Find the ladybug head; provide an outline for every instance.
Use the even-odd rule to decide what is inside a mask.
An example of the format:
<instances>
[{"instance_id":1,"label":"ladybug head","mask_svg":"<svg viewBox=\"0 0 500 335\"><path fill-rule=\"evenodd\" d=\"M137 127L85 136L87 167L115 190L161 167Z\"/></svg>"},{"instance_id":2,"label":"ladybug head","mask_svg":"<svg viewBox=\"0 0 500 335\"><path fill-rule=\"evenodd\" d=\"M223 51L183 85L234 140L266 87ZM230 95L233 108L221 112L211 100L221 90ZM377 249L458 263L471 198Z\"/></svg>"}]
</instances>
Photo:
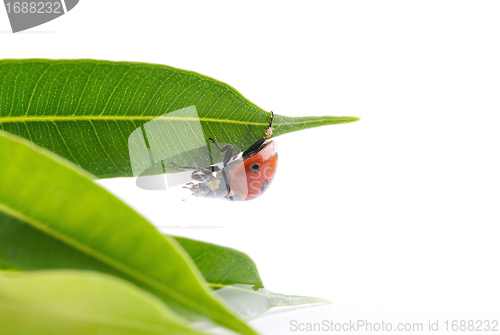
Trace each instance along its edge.
<instances>
[{"instance_id":1,"label":"ladybug head","mask_svg":"<svg viewBox=\"0 0 500 335\"><path fill-rule=\"evenodd\" d=\"M264 141L259 147L251 151L246 151L243 156L243 162L236 167L231 176L231 187L230 197L235 200L249 200L257 198L268 189L272 182L276 173L278 157L277 146L273 140Z\"/></svg>"}]
</instances>

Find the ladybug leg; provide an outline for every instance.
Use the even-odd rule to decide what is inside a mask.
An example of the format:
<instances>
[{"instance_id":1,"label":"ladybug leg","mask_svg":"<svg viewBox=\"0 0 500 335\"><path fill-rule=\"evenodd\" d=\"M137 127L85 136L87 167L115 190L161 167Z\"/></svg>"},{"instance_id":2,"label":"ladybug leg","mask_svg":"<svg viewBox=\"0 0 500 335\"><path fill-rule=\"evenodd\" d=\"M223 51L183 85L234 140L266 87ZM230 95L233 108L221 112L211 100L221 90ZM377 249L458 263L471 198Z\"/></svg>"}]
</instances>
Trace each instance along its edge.
<instances>
[{"instance_id":1,"label":"ladybug leg","mask_svg":"<svg viewBox=\"0 0 500 335\"><path fill-rule=\"evenodd\" d=\"M203 168L194 167L190 166L182 166L172 162L168 162L171 164L180 169L189 170L201 171L207 174L212 174L212 172L216 172L220 170L219 167L215 166L211 166Z\"/></svg>"},{"instance_id":2,"label":"ladybug leg","mask_svg":"<svg viewBox=\"0 0 500 335\"><path fill-rule=\"evenodd\" d=\"M188 166L182 166L172 162L169 163L180 169L189 170L194 170L192 174L192 179L199 182L202 182L206 180L211 176L213 171L219 171L218 167L212 167L200 168Z\"/></svg>"},{"instance_id":3,"label":"ladybug leg","mask_svg":"<svg viewBox=\"0 0 500 335\"><path fill-rule=\"evenodd\" d=\"M182 166L172 162L168 162L171 164L180 169L189 170L194 169L196 170L200 168L188 166Z\"/></svg>"},{"instance_id":4,"label":"ladybug leg","mask_svg":"<svg viewBox=\"0 0 500 335\"><path fill-rule=\"evenodd\" d=\"M231 158L233 153L233 148L231 144L229 144L221 148L219 144L212 138L211 137L209 138L212 142L220 151L221 152L226 152L223 161L223 166L225 167Z\"/></svg>"}]
</instances>

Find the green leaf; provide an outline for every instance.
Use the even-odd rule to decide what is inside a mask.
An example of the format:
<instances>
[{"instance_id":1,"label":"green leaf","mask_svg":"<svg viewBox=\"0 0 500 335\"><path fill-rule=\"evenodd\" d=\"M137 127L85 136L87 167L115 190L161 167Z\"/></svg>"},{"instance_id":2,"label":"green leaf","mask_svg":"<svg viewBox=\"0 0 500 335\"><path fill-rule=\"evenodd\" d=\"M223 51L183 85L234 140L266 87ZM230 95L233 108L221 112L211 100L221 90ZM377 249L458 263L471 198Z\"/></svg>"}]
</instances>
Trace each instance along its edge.
<instances>
[{"instance_id":1,"label":"green leaf","mask_svg":"<svg viewBox=\"0 0 500 335\"><path fill-rule=\"evenodd\" d=\"M218 299L214 299L206 283L190 258L173 238L163 236L146 220L104 189L92 182L88 173L48 151L38 147L30 142L0 131L0 262L15 269L26 270L71 268L96 270L121 277L156 295L178 313L192 319L207 319L243 334L256 334L253 330L227 310Z\"/></svg>"},{"instance_id":2,"label":"green leaf","mask_svg":"<svg viewBox=\"0 0 500 335\"><path fill-rule=\"evenodd\" d=\"M105 335L110 334L136 335L143 334L204 334L188 327L187 322L168 309L164 303L153 295L123 280L96 272L72 271L41 271L24 274L9 274L0 272L0 334L16 335L97 334Z\"/></svg>"},{"instance_id":3,"label":"green leaf","mask_svg":"<svg viewBox=\"0 0 500 335\"><path fill-rule=\"evenodd\" d=\"M264 287L256 266L252 259L246 254L234 249L179 237L174 237L189 254L209 284L215 290L216 294L226 301L236 314L244 318L254 317L274 307L290 306L321 303L331 303L330 301L320 298L280 294L271 292Z\"/></svg>"},{"instance_id":4,"label":"green leaf","mask_svg":"<svg viewBox=\"0 0 500 335\"><path fill-rule=\"evenodd\" d=\"M140 63L87 60L52 60L31 59L27 60L0 60L0 128L26 138L68 159L101 178L133 175L128 145L128 137L144 124L171 112L194 106L198 114L198 118L182 117L171 121L170 128L189 137L189 130L193 124L201 124L205 143L210 136L222 143L231 143L243 150L262 137L269 124L270 114L249 101L229 85L199 74L162 65ZM290 117L275 115L274 126L274 136L319 126L357 121L357 117ZM149 138L150 144L162 138ZM184 156L176 162L183 165ZM183 143L174 143L175 147Z\"/></svg>"},{"instance_id":5,"label":"green leaf","mask_svg":"<svg viewBox=\"0 0 500 335\"><path fill-rule=\"evenodd\" d=\"M234 284L244 284L249 285L256 289L264 287L256 266L253 260L246 254L237 250L208 243L180 237L174 237L190 256L210 286L215 290Z\"/></svg>"},{"instance_id":6,"label":"green leaf","mask_svg":"<svg viewBox=\"0 0 500 335\"><path fill-rule=\"evenodd\" d=\"M331 303L330 301L321 298L289 295L274 293L264 288L256 290L250 285L234 284L220 289L214 292L227 302L236 314L243 318L248 318L257 316L270 309L276 307L294 306L297 305L323 303Z\"/></svg>"}]
</instances>

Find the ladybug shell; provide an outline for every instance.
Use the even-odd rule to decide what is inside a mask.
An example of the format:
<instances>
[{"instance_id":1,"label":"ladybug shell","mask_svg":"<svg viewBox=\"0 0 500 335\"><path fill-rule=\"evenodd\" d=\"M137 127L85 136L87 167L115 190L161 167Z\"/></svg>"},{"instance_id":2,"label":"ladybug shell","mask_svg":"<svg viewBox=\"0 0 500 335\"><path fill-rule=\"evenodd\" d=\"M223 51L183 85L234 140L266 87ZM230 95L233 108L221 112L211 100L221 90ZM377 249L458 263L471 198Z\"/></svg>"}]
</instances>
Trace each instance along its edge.
<instances>
[{"instance_id":1,"label":"ladybug shell","mask_svg":"<svg viewBox=\"0 0 500 335\"><path fill-rule=\"evenodd\" d=\"M250 200L259 197L271 184L276 172L277 166L277 147L274 141L269 141L264 147L254 154L246 158L236 167L231 175L231 180L230 187L235 201L236 200Z\"/></svg>"}]
</instances>

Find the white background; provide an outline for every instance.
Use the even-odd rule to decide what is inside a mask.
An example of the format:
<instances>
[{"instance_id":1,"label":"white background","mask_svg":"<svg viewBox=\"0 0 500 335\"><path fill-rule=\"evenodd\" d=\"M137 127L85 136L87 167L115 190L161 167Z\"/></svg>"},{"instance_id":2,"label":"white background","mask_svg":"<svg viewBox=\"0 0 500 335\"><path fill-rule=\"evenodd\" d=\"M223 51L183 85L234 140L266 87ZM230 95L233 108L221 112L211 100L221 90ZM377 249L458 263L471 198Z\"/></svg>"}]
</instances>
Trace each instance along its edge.
<instances>
[{"instance_id":1,"label":"white background","mask_svg":"<svg viewBox=\"0 0 500 335\"><path fill-rule=\"evenodd\" d=\"M304 308L275 309L249 322L264 334L289 334L292 319L299 323L364 319L370 322L420 322L453 320L500 319L499 224L500 64L500 3L493 1L315 1L311 2L269 1L114 1L82 0L69 14L23 33L11 34L5 10L0 10L0 58L88 58L159 63L195 71L222 80L264 109L288 116L331 115L362 117L360 122L312 129L275 138L280 150L280 168L271 188L261 198L243 204L193 198L182 203L183 193L139 191L130 179L100 181L158 226L223 225L223 229L162 229L168 232L233 247L249 254L255 260L266 287L275 292L323 297L333 301L333 305Z\"/></svg>"}]
</instances>

